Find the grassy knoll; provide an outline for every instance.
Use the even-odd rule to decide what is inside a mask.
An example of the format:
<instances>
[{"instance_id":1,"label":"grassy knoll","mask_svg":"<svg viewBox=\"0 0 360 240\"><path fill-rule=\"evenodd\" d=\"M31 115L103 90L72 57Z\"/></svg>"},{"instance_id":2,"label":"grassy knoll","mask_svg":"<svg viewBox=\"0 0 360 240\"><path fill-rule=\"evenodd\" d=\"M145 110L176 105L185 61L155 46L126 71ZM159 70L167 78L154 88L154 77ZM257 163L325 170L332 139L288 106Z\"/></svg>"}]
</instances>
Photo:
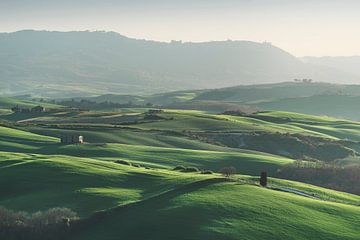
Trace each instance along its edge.
<instances>
[{"instance_id":1,"label":"grassy knoll","mask_svg":"<svg viewBox=\"0 0 360 240\"><path fill-rule=\"evenodd\" d=\"M324 95L319 95L303 97L294 97L282 99L278 99L270 101L257 104L256 105L263 109L272 110L292 111L315 115L326 115L336 117L356 120L360 120L359 113L357 107L360 102L360 97L356 96L336 94L322 94Z\"/></svg>"},{"instance_id":2,"label":"grassy knoll","mask_svg":"<svg viewBox=\"0 0 360 240\"><path fill-rule=\"evenodd\" d=\"M360 223L360 207L316 200L278 191L260 188L256 186L236 183L218 183L216 184L191 186L187 188L165 194L161 196L127 208L121 208L116 211L111 211L97 222L88 224L86 229L75 231L73 239L117 239L121 238L136 239L335 239L358 239L360 235L357 227Z\"/></svg>"},{"instance_id":3,"label":"grassy knoll","mask_svg":"<svg viewBox=\"0 0 360 240\"><path fill-rule=\"evenodd\" d=\"M88 216L92 212L143 199L171 188L175 186L187 183L199 179L203 179L208 176L197 174L183 174L176 172L171 172L164 170L152 170L127 166L109 162L83 158L79 158L62 155L55 155L51 156L47 155L27 154L0 152L0 186L2 193L0 199L0 205L10 208L29 211L44 210L53 207L61 206L70 208L75 210L82 216Z\"/></svg>"},{"instance_id":4,"label":"grassy knoll","mask_svg":"<svg viewBox=\"0 0 360 240\"><path fill-rule=\"evenodd\" d=\"M296 127L318 133L319 134L323 134L323 136L328 136L339 139L347 139L355 141L360 141L360 123L352 121L339 119L334 118L325 116L315 116L297 113L290 112L272 111L267 112L262 112L254 115L254 117L257 117L265 121L276 123L286 126Z\"/></svg>"},{"instance_id":5,"label":"grassy knoll","mask_svg":"<svg viewBox=\"0 0 360 240\"><path fill-rule=\"evenodd\" d=\"M158 115L168 120L147 122L132 125L132 127L137 127L141 129L171 130L178 131L211 131L218 132L216 131L231 132L233 131L238 132L251 132L255 131L268 132L279 132L300 133L304 134L331 137L325 134L315 132L315 131L308 130L295 126L279 124L249 117L232 116L224 115L217 115L194 112L184 112L177 110L179 111L168 111Z\"/></svg>"},{"instance_id":6,"label":"grassy knoll","mask_svg":"<svg viewBox=\"0 0 360 240\"><path fill-rule=\"evenodd\" d=\"M257 178L246 176L236 176L237 182L222 182L220 175L205 175L197 173L184 173L162 169L145 169L92 159L58 155L46 155L0 152L0 186L2 190L0 205L16 210L37 211L59 206L68 207L79 213L88 225L84 228L74 228L69 238L74 239L118 239L119 237L127 239L239 239L239 237L247 239L308 239L314 237L318 239L356 239L360 236L356 227L360 222L360 208L356 205L360 204L360 197L299 183L276 179L270 179L270 186L289 187L310 193L317 197L328 201L306 198L295 194L260 188L256 185ZM93 213L101 210L107 212L100 221L93 225ZM210 179L220 179L220 181L210 181Z\"/></svg>"},{"instance_id":7,"label":"grassy knoll","mask_svg":"<svg viewBox=\"0 0 360 240\"><path fill-rule=\"evenodd\" d=\"M203 169L209 169L215 171L219 171L222 167L231 165L236 167L239 173L246 174L259 174L260 171L267 170L270 174L274 174L281 166L293 162L293 160L286 158L252 151L234 152L223 152L200 150L193 150L173 148L166 148L142 146L125 145L119 144L107 144L98 146L94 145L70 146L63 146L55 150L58 152L75 156L88 157L105 160L112 160L125 159L134 163L138 163L153 167L170 168L180 165L197 167Z\"/></svg>"},{"instance_id":8,"label":"grassy knoll","mask_svg":"<svg viewBox=\"0 0 360 240\"><path fill-rule=\"evenodd\" d=\"M85 136L86 142L93 143L117 143L133 145L140 145L160 147L181 148L190 149L224 151L229 151L230 149L223 147L206 143L189 138L185 136L173 133L166 133L155 131L139 131L135 129L104 128L100 126L96 128L73 128L69 129L61 128L51 128L29 127L25 128L32 132L57 137L66 134L70 135L75 134L73 135L79 134Z\"/></svg>"},{"instance_id":9,"label":"grassy knoll","mask_svg":"<svg viewBox=\"0 0 360 240\"><path fill-rule=\"evenodd\" d=\"M230 151L230 149L222 148L223 151L213 149L209 150L197 150L176 148L121 144L95 144L73 145L61 145L56 138L44 136L10 128L0 127L0 150L9 152L20 153L55 155L59 154L64 155L112 161L123 159L153 167L164 168L172 168L179 165L192 166L204 169L209 169L215 171L219 171L222 167L232 165L236 167L239 173L246 174L258 174L261 170L266 170L273 174L283 165L293 162L293 160L279 156L253 151L244 150Z\"/></svg>"},{"instance_id":10,"label":"grassy knoll","mask_svg":"<svg viewBox=\"0 0 360 240\"><path fill-rule=\"evenodd\" d=\"M336 139L347 139L355 141L360 141L360 124L356 122L326 117L321 117L295 113L274 111L275 112L262 112L246 116L235 116L216 114L208 114L200 111L178 110L165 110L164 113L156 114L158 120L147 119L145 114L141 112L136 113L102 112L59 113L53 114L46 113L40 114L15 114L0 116L3 120L16 121L23 123L48 125L66 129L72 128L75 130L99 127L105 134L98 134L99 139L110 140L104 142L109 142L130 143L132 140L127 141L119 135L119 131L115 129L114 136L110 136L112 130L117 127L141 130L148 130L180 132L186 131L201 132L253 132L284 133L308 135ZM102 138L100 135L108 135ZM42 133L46 133L46 128ZM109 131L108 132L108 128L113 128Z\"/></svg>"},{"instance_id":11,"label":"grassy knoll","mask_svg":"<svg viewBox=\"0 0 360 240\"><path fill-rule=\"evenodd\" d=\"M60 106L55 104L45 103L41 103L27 100L15 99L17 98L0 97L0 107L3 108L11 108L15 106L18 106L24 108L31 108L39 105L43 106L47 108L58 108L62 106Z\"/></svg>"}]
</instances>

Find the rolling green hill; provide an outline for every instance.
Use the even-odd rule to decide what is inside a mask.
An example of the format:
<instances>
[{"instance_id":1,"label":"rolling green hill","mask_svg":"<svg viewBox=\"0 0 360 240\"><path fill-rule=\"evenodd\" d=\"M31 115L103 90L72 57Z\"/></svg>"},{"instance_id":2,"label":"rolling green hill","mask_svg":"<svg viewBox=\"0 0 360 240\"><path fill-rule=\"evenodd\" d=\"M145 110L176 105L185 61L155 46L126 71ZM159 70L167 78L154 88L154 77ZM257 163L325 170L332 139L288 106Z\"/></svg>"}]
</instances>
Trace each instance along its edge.
<instances>
[{"instance_id":1,"label":"rolling green hill","mask_svg":"<svg viewBox=\"0 0 360 240\"><path fill-rule=\"evenodd\" d=\"M158 114L164 119L128 125L123 129L111 124L101 132L101 124L81 130L81 126L86 128L86 122L94 119L87 114L80 114L84 121L78 124L77 129L69 128L71 121L58 128L52 122L61 119L51 114L40 125L34 120L25 121L27 125L22 125L23 119L16 125L24 130L0 126L0 186L2 190L0 205L10 209L33 212L56 207L67 207L78 213L81 219L71 223L71 228L66 239L168 239L263 239L312 239L358 239L360 235L357 228L360 223L360 196L335 191L297 182L270 178L268 188L258 187L258 174L264 170L274 177L278 169L295 161L289 158L254 151L217 146L181 134L186 128L195 131L208 131L213 128L219 131L254 131L289 131L310 136L317 135L327 139L339 139L332 131L327 134L307 130L299 124L323 126L334 129L339 125L345 124L356 132L357 123L329 118L284 112L264 112L248 117L213 115L191 111L169 111ZM87 134L95 141L98 137L104 143L89 143L81 145L62 145L56 136L67 132ZM214 170L214 174L188 173L171 170L178 165ZM218 173L224 166L235 166L239 174L229 180ZM150 137L155 133L164 134L163 138ZM118 164L116 160L125 161L132 165ZM95 113L94 118L102 118L100 113ZM105 113L104 118L114 116ZM111 143L124 141L128 144Z\"/></svg>"},{"instance_id":2,"label":"rolling green hill","mask_svg":"<svg viewBox=\"0 0 360 240\"><path fill-rule=\"evenodd\" d=\"M264 109L271 110L292 111L299 112L307 114L316 115L325 115L339 118L350 119L360 121L360 111L357 109L360 104L360 96L344 95L333 95L327 94L325 95L318 95L306 97L290 98L280 99L272 101L256 104L259 108Z\"/></svg>"},{"instance_id":3,"label":"rolling green hill","mask_svg":"<svg viewBox=\"0 0 360 240\"><path fill-rule=\"evenodd\" d=\"M158 197L132 205L126 208L118 208L103 216L95 216L93 221L84 225L88 228L76 232L74 239L97 239L101 238L108 239L126 238L137 239L266 239L356 239L360 236L357 227L360 220L356 215L360 214L359 207L321 201L261 188L251 185L235 183L224 183L209 184L204 183L190 186L166 193Z\"/></svg>"},{"instance_id":4,"label":"rolling green hill","mask_svg":"<svg viewBox=\"0 0 360 240\"><path fill-rule=\"evenodd\" d=\"M140 112L134 113L101 112L49 113L38 115L14 114L0 117L6 120L16 120L19 127L25 130L58 138L63 134L83 135L88 143L115 143L161 147L227 152L242 149L254 150L296 159L307 159L331 161L346 158L350 156L358 156L360 135L360 123L326 117L319 117L288 112L261 112L240 116L220 114L210 114L198 111L166 110L155 114L151 114Z\"/></svg>"},{"instance_id":5,"label":"rolling green hill","mask_svg":"<svg viewBox=\"0 0 360 240\"><path fill-rule=\"evenodd\" d=\"M30 211L40 210L61 205L76 210L84 220L73 227L71 235L72 239L115 239L119 237L135 239L169 239L200 238L213 236L223 239L236 239L240 236L249 239L258 239L267 236L267 239L288 239L289 235L297 239L307 239L312 236L327 239L357 239L359 235L356 227L360 220L358 216L360 200L358 196L323 189L309 185L274 179L269 186L293 188L314 195L315 199L258 187L254 184L255 178L239 176L235 182L229 182L217 176L153 169L140 168L91 159L64 156L10 153L0 152L0 174L2 193L0 204L9 208ZM99 210L106 211L92 215ZM267 210L271 204L271 211Z\"/></svg>"},{"instance_id":6,"label":"rolling green hill","mask_svg":"<svg viewBox=\"0 0 360 240\"><path fill-rule=\"evenodd\" d=\"M57 108L61 107L61 106L54 104L47 103L43 102L42 103L26 100L19 99L6 97L0 97L0 108L7 109L9 109L15 106L18 106L22 108L31 108L40 105L46 108Z\"/></svg>"},{"instance_id":7,"label":"rolling green hill","mask_svg":"<svg viewBox=\"0 0 360 240\"><path fill-rule=\"evenodd\" d=\"M168 92L159 94L144 96L114 95L106 95L90 98L85 98L96 102L109 101L116 103L126 103L130 101L137 104L143 104L150 103L168 108L190 110L199 110L212 113L221 113L230 110L239 110L245 112L253 112L260 110L291 111L320 116L329 116L359 121L359 111L356 110L360 102L360 85L356 85L334 84L318 82L282 82L284 83L253 85L247 85L216 89Z\"/></svg>"},{"instance_id":8,"label":"rolling green hill","mask_svg":"<svg viewBox=\"0 0 360 240\"><path fill-rule=\"evenodd\" d=\"M230 165L237 167L239 172L245 174L257 174L263 170L267 170L272 175L283 165L293 162L292 159L281 157L259 152L243 150L231 151L231 149L214 147L210 150L194 150L178 148L141 146L142 145L106 144L64 145L59 144L59 140L55 138L38 135L8 128L0 127L0 150L17 153L31 153L51 155L55 155L59 154L63 155L95 159L108 161L127 160L132 163L138 163L146 166L160 168L173 168L180 165L197 167L201 169L209 169L215 171L219 171L222 167Z\"/></svg>"}]
</instances>

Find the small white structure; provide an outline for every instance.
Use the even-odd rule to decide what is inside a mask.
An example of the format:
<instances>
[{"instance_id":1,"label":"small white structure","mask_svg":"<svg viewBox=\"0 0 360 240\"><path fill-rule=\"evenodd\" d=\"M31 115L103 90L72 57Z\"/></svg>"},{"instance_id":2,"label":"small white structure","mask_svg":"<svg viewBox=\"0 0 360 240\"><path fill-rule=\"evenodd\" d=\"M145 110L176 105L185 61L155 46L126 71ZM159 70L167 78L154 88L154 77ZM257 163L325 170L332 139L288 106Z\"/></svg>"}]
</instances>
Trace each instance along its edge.
<instances>
[{"instance_id":1,"label":"small white structure","mask_svg":"<svg viewBox=\"0 0 360 240\"><path fill-rule=\"evenodd\" d=\"M66 135L68 136L62 136L60 137L62 145L63 144L83 144L84 142L84 137L79 135L70 135L72 136Z\"/></svg>"}]
</instances>

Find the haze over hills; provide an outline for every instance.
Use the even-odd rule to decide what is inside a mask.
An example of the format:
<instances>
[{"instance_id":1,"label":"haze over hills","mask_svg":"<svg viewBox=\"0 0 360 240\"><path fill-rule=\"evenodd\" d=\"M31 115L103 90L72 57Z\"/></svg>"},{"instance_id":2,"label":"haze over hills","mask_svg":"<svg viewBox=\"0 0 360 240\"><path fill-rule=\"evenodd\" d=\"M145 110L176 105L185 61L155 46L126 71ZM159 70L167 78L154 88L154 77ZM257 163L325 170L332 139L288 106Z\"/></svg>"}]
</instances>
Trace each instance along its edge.
<instances>
[{"instance_id":1,"label":"haze over hills","mask_svg":"<svg viewBox=\"0 0 360 240\"><path fill-rule=\"evenodd\" d=\"M242 84L269 83L287 81L297 78L311 78L317 81L340 82L354 82L360 78L357 74L350 74L330 68L308 64L279 48L267 43L260 43L244 41L232 41L192 43L173 42L169 43L132 39L113 32L57 32L25 30L13 33L0 33L0 93L9 95L20 94L28 94L57 97L62 96L80 96L106 94L110 93L145 94L174 90L215 88L233 86Z\"/></svg>"},{"instance_id":2,"label":"haze over hills","mask_svg":"<svg viewBox=\"0 0 360 240\"><path fill-rule=\"evenodd\" d=\"M307 56L309 57L303 57L302 60L307 63L313 64L321 66L329 67L343 71L352 74L360 76L360 68L359 70L360 62L360 56L337 56L313 57Z\"/></svg>"}]
</instances>

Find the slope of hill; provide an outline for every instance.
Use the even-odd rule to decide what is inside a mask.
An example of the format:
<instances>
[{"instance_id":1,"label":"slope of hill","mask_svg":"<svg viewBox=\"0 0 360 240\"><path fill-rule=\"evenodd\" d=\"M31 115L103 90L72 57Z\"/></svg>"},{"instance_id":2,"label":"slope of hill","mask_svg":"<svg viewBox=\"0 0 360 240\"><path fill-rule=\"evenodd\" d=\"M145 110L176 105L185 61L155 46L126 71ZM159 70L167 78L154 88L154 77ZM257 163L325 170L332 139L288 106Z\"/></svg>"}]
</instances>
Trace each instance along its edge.
<instances>
[{"instance_id":1,"label":"slope of hill","mask_svg":"<svg viewBox=\"0 0 360 240\"><path fill-rule=\"evenodd\" d=\"M81 219L71 222L69 234L64 239L161 239L191 239L195 238L218 239L290 239L342 239L357 240L360 235L356 226L360 224L360 196L334 191L298 182L269 178L268 188L259 187L257 175L262 171L266 171L274 177L278 169L295 161L288 158L254 151L242 150L234 151L230 148L218 147L224 151L204 150L197 150L163 147L141 146L141 139L135 139L133 145L103 143L99 144L65 145L60 144L57 138L6 127L0 127L0 186L2 190L0 205L10 209L34 212L55 207L67 207L78 213ZM149 123L138 123L133 125L145 132L150 128L164 129L177 127L180 131L187 126L197 130L217 127L220 131L224 122L229 122L225 129L244 127L247 131L252 125L269 131L273 128L302 132L306 131L301 124L308 125L315 122L334 131L342 124L352 127L354 135L358 123L285 112L265 112L249 117L205 114L178 110L161 113L158 115L174 117L174 120L160 121ZM221 168L230 165L235 166L240 173L254 176L235 175L230 180L217 173ZM213 174L204 174L198 171L189 173L172 170L177 165L214 170ZM25 125L21 125L23 129L38 127L37 133L47 133L46 124L36 125L30 121ZM323 138L334 139L338 137L324 134ZM308 131L309 136L322 133ZM175 121L183 119L183 125ZM200 144L197 140L193 140L193 144ZM87 114L80 114L88 120ZM105 140L113 137L103 136ZM50 122L57 117L51 116ZM114 160L123 160L119 164ZM100 113L95 113L98 119Z\"/></svg>"},{"instance_id":2,"label":"slope of hill","mask_svg":"<svg viewBox=\"0 0 360 240\"><path fill-rule=\"evenodd\" d=\"M173 110L167 110L156 114L138 113L120 114L116 112L77 113L48 113L39 115L15 114L0 116L0 120L17 121L18 127L35 133L47 135L58 138L62 135L83 135L88 143L117 143L163 147L218 151L235 151L228 148L255 150L297 159L308 158L330 161L352 155L357 155L359 147L358 142L360 138L359 123L331 118L323 117L318 117L287 112L262 112L241 116L237 116L221 114L211 114L193 111Z\"/></svg>"},{"instance_id":3,"label":"slope of hill","mask_svg":"<svg viewBox=\"0 0 360 240\"><path fill-rule=\"evenodd\" d=\"M0 97L0 110L1 108L5 109L9 109L15 106L18 106L22 108L31 108L40 105L45 107L46 108L60 108L61 106L44 102L41 103L32 101L14 98L4 97Z\"/></svg>"},{"instance_id":4,"label":"slope of hill","mask_svg":"<svg viewBox=\"0 0 360 240\"><path fill-rule=\"evenodd\" d=\"M35 211L57 206L69 207L79 213L85 223L86 229L74 225L69 239L116 239L120 236L124 238L139 239L149 238L154 239L178 239L215 236L222 239L236 239L240 236L250 239L257 239L267 236L267 239L287 239L291 236L297 239L307 239L312 236L328 239L356 239L359 235L356 227L360 221L358 217L360 198L354 195L336 192L304 184L281 180L272 179L269 186L293 188L312 194L315 199L308 198L291 193L284 193L269 189L258 188L255 184L256 178L238 176L232 183L216 175L205 175L194 173L181 173L174 171L133 167L86 158L79 158L64 156L25 154L0 152L1 158L0 177L3 191L0 200L0 204L9 208L30 211ZM251 231L255 226L262 231ZM99 213L93 214L101 209L105 215ZM269 212L269 203L272 207Z\"/></svg>"},{"instance_id":5,"label":"slope of hill","mask_svg":"<svg viewBox=\"0 0 360 240\"><path fill-rule=\"evenodd\" d=\"M306 97L297 97L287 98L255 104L257 106L262 109L272 110L291 111L299 112L307 114L323 116L330 116L339 118L350 119L358 121L360 120L360 110L357 108L360 104L360 96L342 95L334 95L327 94L323 95L317 95Z\"/></svg>"},{"instance_id":6,"label":"slope of hill","mask_svg":"<svg viewBox=\"0 0 360 240\"><path fill-rule=\"evenodd\" d=\"M202 148L208 150L198 150L184 149L180 148L183 144L180 139L174 144L177 148L163 147L141 146L142 142L140 139L132 145L118 144L100 144L72 145L66 146L59 144L59 139L30 133L18 130L2 127L0 127L0 150L4 150L15 153L29 153L52 155L61 154L76 157L83 157L108 161L125 160L134 163L150 167L163 168L173 168L180 165L191 167L197 167L201 169L209 169L215 171L219 171L223 166L232 165L238 168L240 173L247 174L256 174L263 170L267 170L270 175L274 175L278 169L286 164L293 163L292 159L254 151L240 150L234 150L227 148L213 146L192 140L193 148Z\"/></svg>"},{"instance_id":7,"label":"slope of hill","mask_svg":"<svg viewBox=\"0 0 360 240\"><path fill-rule=\"evenodd\" d=\"M308 199L291 194L279 192L250 185L238 183L227 183L207 184L190 185L177 191L165 193L159 197L152 199L124 208L115 209L104 216L94 216L94 221L86 224L86 229L75 233L73 239L97 239L101 238L110 239L124 238L139 239L253 239L335 239L356 239L360 236L357 227L360 220L356 215L360 214L359 207L333 203L328 203L312 199Z\"/></svg>"},{"instance_id":8,"label":"slope of hill","mask_svg":"<svg viewBox=\"0 0 360 240\"><path fill-rule=\"evenodd\" d=\"M331 70L306 64L283 50L266 43L259 43L243 41L232 41L197 43L182 43L178 42L166 43L131 39L112 32L52 32L27 30L13 33L0 33L0 63L1 93L15 93L19 94L30 93L37 95L68 96L108 93L150 93L184 89L225 87L242 84L273 82L285 81L296 78L309 78L332 81L338 80L351 81L354 77Z\"/></svg>"},{"instance_id":9,"label":"slope of hill","mask_svg":"<svg viewBox=\"0 0 360 240\"><path fill-rule=\"evenodd\" d=\"M272 100L280 100L284 98L305 97L323 94L344 94L360 96L360 85L352 85L336 84L317 82L308 83L298 82L284 82L282 83L273 84L253 85L232 87L210 90L196 96L193 100L212 100L230 102L253 103Z\"/></svg>"}]
</instances>

